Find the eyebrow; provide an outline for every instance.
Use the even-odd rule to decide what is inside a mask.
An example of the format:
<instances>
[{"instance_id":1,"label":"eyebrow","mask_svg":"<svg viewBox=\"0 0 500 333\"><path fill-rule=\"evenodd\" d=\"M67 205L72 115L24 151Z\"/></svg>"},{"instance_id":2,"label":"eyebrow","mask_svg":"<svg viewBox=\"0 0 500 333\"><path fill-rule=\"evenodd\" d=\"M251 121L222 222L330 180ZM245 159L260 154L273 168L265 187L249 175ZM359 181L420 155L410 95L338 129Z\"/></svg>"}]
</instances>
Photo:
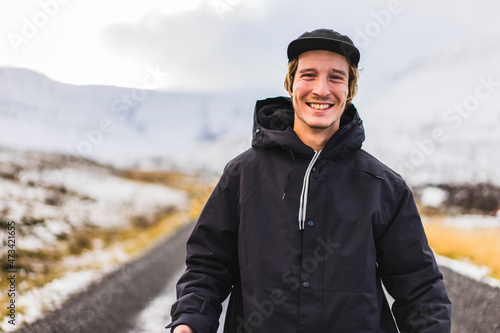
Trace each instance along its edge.
<instances>
[{"instance_id":1,"label":"eyebrow","mask_svg":"<svg viewBox=\"0 0 500 333\"><path fill-rule=\"evenodd\" d=\"M347 77L347 73L343 70L336 69L332 69L331 72L339 74L345 77Z\"/></svg>"},{"instance_id":2,"label":"eyebrow","mask_svg":"<svg viewBox=\"0 0 500 333\"><path fill-rule=\"evenodd\" d=\"M331 73L335 73L341 75L345 78L347 78L347 74L344 70L340 70L334 68L329 71L330 75ZM308 72L317 72L317 70L313 68L306 68L302 69L297 73L302 74Z\"/></svg>"}]
</instances>

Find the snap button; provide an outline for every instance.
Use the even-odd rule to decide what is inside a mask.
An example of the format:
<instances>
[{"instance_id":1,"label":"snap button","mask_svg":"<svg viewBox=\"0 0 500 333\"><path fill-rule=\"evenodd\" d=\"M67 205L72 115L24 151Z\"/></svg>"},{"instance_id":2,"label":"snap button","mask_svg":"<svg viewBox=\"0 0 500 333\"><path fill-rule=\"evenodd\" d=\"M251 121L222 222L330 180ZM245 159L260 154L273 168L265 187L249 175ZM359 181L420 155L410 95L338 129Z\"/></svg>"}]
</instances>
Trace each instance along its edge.
<instances>
[{"instance_id":1,"label":"snap button","mask_svg":"<svg viewBox=\"0 0 500 333\"><path fill-rule=\"evenodd\" d=\"M307 224L309 227L314 227L315 223L312 221L308 221Z\"/></svg>"},{"instance_id":2,"label":"snap button","mask_svg":"<svg viewBox=\"0 0 500 333\"><path fill-rule=\"evenodd\" d=\"M304 286L302 287L309 288L310 287L310 283L308 281L304 281L302 285Z\"/></svg>"}]
</instances>

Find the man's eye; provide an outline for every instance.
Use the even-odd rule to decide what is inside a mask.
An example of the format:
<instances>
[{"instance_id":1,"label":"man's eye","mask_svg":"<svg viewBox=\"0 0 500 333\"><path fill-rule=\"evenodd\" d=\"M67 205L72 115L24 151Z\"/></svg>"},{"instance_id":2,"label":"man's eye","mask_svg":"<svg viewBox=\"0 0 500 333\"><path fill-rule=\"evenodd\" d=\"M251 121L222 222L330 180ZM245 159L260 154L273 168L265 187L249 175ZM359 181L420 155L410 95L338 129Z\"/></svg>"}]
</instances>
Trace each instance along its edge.
<instances>
[{"instance_id":1,"label":"man's eye","mask_svg":"<svg viewBox=\"0 0 500 333\"><path fill-rule=\"evenodd\" d=\"M303 74L303 77L310 78L314 77L314 74Z\"/></svg>"}]
</instances>

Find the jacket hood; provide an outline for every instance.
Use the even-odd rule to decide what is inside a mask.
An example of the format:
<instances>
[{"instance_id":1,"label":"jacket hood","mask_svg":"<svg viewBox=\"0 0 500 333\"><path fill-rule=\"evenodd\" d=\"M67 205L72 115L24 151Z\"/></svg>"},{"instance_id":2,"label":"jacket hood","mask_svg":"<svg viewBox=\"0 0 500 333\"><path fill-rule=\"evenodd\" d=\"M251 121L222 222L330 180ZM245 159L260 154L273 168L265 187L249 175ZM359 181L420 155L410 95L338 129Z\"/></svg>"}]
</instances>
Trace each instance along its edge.
<instances>
[{"instance_id":1,"label":"jacket hood","mask_svg":"<svg viewBox=\"0 0 500 333\"><path fill-rule=\"evenodd\" d=\"M291 99L286 97L275 97L257 101L255 108L252 146L258 148L264 148L279 147L299 153L309 155L314 155L314 150L303 143L293 130L294 120L294 112ZM342 150L356 150L360 149L365 138L363 125L355 106L349 103L341 118L340 129L335 133L325 146L322 153L323 156L330 156L338 154Z\"/></svg>"}]
</instances>

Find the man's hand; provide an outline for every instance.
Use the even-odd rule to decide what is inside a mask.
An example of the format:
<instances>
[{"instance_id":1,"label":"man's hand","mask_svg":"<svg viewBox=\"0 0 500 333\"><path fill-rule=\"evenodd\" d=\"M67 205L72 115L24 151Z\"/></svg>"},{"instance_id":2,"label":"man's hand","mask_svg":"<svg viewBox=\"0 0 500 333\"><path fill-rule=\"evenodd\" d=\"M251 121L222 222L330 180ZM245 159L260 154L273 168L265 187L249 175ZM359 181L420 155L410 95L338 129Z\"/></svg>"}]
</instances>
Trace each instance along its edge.
<instances>
[{"instance_id":1,"label":"man's hand","mask_svg":"<svg viewBox=\"0 0 500 333\"><path fill-rule=\"evenodd\" d=\"M180 325L175 327L173 333L195 333L189 326L185 325Z\"/></svg>"}]
</instances>

